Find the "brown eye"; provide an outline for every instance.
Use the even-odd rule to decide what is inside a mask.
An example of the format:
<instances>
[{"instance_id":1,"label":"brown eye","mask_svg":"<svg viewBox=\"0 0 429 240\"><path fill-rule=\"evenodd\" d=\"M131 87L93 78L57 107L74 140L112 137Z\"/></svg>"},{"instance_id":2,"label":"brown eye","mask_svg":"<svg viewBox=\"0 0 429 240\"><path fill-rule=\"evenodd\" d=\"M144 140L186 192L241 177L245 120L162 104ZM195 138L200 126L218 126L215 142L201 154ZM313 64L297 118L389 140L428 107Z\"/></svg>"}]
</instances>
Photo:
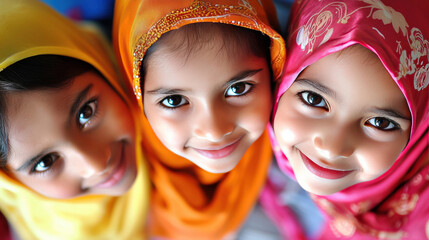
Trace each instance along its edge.
<instances>
[{"instance_id":1,"label":"brown eye","mask_svg":"<svg viewBox=\"0 0 429 240\"><path fill-rule=\"evenodd\" d=\"M309 104L313 105L317 105L321 103L322 102L322 98L320 96L309 94L307 97L307 102L308 100Z\"/></svg>"},{"instance_id":2,"label":"brown eye","mask_svg":"<svg viewBox=\"0 0 429 240\"><path fill-rule=\"evenodd\" d=\"M231 85L226 91L225 95L226 97L235 96L240 96L245 94L250 91L253 85L254 84L252 84L245 82L239 82Z\"/></svg>"},{"instance_id":3,"label":"brown eye","mask_svg":"<svg viewBox=\"0 0 429 240\"><path fill-rule=\"evenodd\" d=\"M87 105L88 106L85 106L82 110L82 112L81 112L79 117L82 119L86 119L91 117L93 113L93 109Z\"/></svg>"},{"instance_id":4,"label":"brown eye","mask_svg":"<svg viewBox=\"0 0 429 240\"><path fill-rule=\"evenodd\" d=\"M160 104L165 107L168 108L175 108L179 107L188 103L184 97L180 95L170 95L172 96L168 96L161 100Z\"/></svg>"},{"instance_id":5,"label":"brown eye","mask_svg":"<svg viewBox=\"0 0 429 240\"><path fill-rule=\"evenodd\" d=\"M78 114L78 124L82 129L88 123L95 114L97 106L97 100L93 100L86 103L85 104L79 111Z\"/></svg>"},{"instance_id":6,"label":"brown eye","mask_svg":"<svg viewBox=\"0 0 429 240\"><path fill-rule=\"evenodd\" d=\"M307 105L314 107L321 108L328 110L328 107L326 102L322 96L316 93L308 91L305 91L298 94L303 102Z\"/></svg>"},{"instance_id":7,"label":"brown eye","mask_svg":"<svg viewBox=\"0 0 429 240\"><path fill-rule=\"evenodd\" d=\"M396 123L395 122L383 117L375 117L370 119L366 122L370 125L380 130L388 131L391 130L399 129L399 125Z\"/></svg>"},{"instance_id":8,"label":"brown eye","mask_svg":"<svg viewBox=\"0 0 429 240\"><path fill-rule=\"evenodd\" d=\"M56 154L49 154L47 155L42 157L36 164L33 168L32 171L32 173L38 172L39 173L44 172L49 170L54 163L58 158L58 155Z\"/></svg>"}]
</instances>

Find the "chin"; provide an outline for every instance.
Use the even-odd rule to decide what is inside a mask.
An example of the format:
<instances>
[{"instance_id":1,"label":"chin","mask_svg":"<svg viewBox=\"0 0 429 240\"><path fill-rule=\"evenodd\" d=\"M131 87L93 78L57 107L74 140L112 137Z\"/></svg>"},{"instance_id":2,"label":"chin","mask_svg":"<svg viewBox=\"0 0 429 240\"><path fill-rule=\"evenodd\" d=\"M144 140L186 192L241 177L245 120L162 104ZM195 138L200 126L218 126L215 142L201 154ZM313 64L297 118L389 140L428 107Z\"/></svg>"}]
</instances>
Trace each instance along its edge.
<instances>
[{"instance_id":1,"label":"chin","mask_svg":"<svg viewBox=\"0 0 429 240\"><path fill-rule=\"evenodd\" d=\"M316 182L310 182L306 181L309 179L302 180L297 178L297 181L302 188L306 191L312 194L323 196L330 195L339 191L341 190L336 189L332 189L332 184L325 182L326 183Z\"/></svg>"},{"instance_id":2,"label":"chin","mask_svg":"<svg viewBox=\"0 0 429 240\"><path fill-rule=\"evenodd\" d=\"M226 173L234 169L238 163L239 161L237 163L233 163L229 162L226 164L221 164L223 163L217 164L212 164L208 165L202 164L195 164L197 165L201 168L208 172L213 173Z\"/></svg>"},{"instance_id":3,"label":"chin","mask_svg":"<svg viewBox=\"0 0 429 240\"><path fill-rule=\"evenodd\" d=\"M201 167L205 170L212 173L226 173L232 170L232 168L233 170L235 166L230 166L232 167L215 168L205 168Z\"/></svg>"}]
</instances>

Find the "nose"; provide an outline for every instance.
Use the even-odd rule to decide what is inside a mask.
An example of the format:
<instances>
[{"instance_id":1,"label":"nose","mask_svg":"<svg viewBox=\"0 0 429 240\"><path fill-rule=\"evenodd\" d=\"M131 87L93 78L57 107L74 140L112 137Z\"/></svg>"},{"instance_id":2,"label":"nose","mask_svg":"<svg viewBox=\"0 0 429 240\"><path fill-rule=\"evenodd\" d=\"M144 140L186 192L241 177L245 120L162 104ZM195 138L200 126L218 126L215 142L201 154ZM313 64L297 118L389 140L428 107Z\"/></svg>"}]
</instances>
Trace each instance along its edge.
<instances>
[{"instance_id":1,"label":"nose","mask_svg":"<svg viewBox=\"0 0 429 240\"><path fill-rule=\"evenodd\" d=\"M223 140L227 136L232 133L235 127L235 122L232 118L231 114L229 114L227 108L213 106L205 109L205 111L199 111L196 115L192 124L194 125L193 129L194 135L199 138L208 140L212 142L219 142Z\"/></svg>"},{"instance_id":2,"label":"nose","mask_svg":"<svg viewBox=\"0 0 429 240\"><path fill-rule=\"evenodd\" d=\"M85 141L87 142L82 142L73 146L73 150L71 162L74 162L75 166L74 166L77 171L82 178L90 178L90 177L103 174L107 169L109 163L110 155L111 155L110 148L103 148L98 145Z\"/></svg>"},{"instance_id":3,"label":"nose","mask_svg":"<svg viewBox=\"0 0 429 240\"><path fill-rule=\"evenodd\" d=\"M320 155L327 159L334 159L338 157L348 157L352 155L355 150L358 137L358 133L352 126L340 125L335 126L331 126L322 130L322 131L315 135L313 139L313 143L316 149Z\"/></svg>"}]
</instances>

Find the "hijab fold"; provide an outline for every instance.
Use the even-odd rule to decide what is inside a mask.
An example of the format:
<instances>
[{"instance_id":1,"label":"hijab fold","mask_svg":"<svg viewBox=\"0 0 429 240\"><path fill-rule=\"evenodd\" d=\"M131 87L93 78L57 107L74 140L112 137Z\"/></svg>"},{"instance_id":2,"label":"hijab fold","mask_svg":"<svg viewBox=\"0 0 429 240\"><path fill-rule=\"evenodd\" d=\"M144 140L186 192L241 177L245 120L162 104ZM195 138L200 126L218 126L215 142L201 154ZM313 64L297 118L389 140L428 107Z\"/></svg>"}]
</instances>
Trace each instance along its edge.
<instances>
[{"instance_id":1,"label":"hijab fold","mask_svg":"<svg viewBox=\"0 0 429 240\"><path fill-rule=\"evenodd\" d=\"M135 182L131 189L123 196L115 197L98 195L59 200L45 197L31 190L2 171L0 171L0 209L21 239L145 239L145 226L149 189L145 167L142 163L142 157L141 147L136 151L138 162L138 174ZM51 54L75 58L94 66L105 78L112 87L127 101L129 106L137 108L136 104L126 98L127 94L132 94L118 76L118 72L113 62L113 55L106 42L94 27L79 27L44 4L38 1L24 0L0 0L0 32L2 32L0 40L0 71L21 60L33 56Z\"/></svg>"},{"instance_id":2,"label":"hijab fold","mask_svg":"<svg viewBox=\"0 0 429 240\"><path fill-rule=\"evenodd\" d=\"M268 134L264 133L248 150L238 165L231 172L220 174L215 174L204 171L187 159L182 158L168 150L155 135L146 118L145 119L140 122L144 130L143 146L147 153L152 183L151 214L151 233L157 236L179 239L221 239L234 233L242 223L252 208L264 183L269 164L272 156ZM270 23L277 21L272 1L240 0L182 0L178 1L156 0L116 0L113 32L114 46L124 74L132 84L137 98L142 108L140 82L140 70L141 62L147 50L162 34L185 25L200 22L208 22L230 24L251 29L262 32L271 38L271 62L275 78L279 77L284 63L285 55L285 47L281 36L271 28Z\"/></svg>"}]
</instances>

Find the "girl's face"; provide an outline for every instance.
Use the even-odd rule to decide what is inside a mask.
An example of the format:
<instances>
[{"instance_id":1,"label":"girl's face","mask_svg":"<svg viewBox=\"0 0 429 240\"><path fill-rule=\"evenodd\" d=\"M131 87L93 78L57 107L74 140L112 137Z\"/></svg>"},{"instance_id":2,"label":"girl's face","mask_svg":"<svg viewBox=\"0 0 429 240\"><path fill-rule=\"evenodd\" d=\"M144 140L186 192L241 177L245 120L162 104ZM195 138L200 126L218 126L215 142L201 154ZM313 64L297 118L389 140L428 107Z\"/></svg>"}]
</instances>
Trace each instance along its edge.
<instances>
[{"instance_id":1,"label":"girl's face","mask_svg":"<svg viewBox=\"0 0 429 240\"><path fill-rule=\"evenodd\" d=\"M157 136L167 148L176 154L188 159L208 172L221 173L230 171L236 166L252 143L260 137L264 130L269 119L272 103L272 97L270 85L270 72L266 59L255 56L248 51L243 51L239 54L231 54L222 46L223 42L217 42L203 46L190 54L170 53L161 46L150 58L144 82L144 108L146 116Z\"/></svg>"},{"instance_id":2,"label":"girl's face","mask_svg":"<svg viewBox=\"0 0 429 240\"><path fill-rule=\"evenodd\" d=\"M93 194L120 195L126 192L132 185L136 177L135 136L133 118L129 109L125 103L113 89L98 75L92 72L87 72L75 78L70 86L64 88L52 90L40 90L11 93L6 96L10 150L7 165L10 174L25 185L43 195L54 198L70 198L83 195Z\"/></svg>"},{"instance_id":3,"label":"girl's face","mask_svg":"<svg viewBox=\"0 0 429 240\"><path fill-rule=\"evenodd\" d=\"M406 100L400 90L376 56L366 48L358 45L339 53L331 54L319 60L305 69L281 98L278 107L274 121L274 130L281 149L290 162L295 175L301 186L309 192L320 195L329 195L361 182L369 181L378 177L388 170L406 145L409 138L411 125L410 114Z\"/></svg>"}]
</instances>

